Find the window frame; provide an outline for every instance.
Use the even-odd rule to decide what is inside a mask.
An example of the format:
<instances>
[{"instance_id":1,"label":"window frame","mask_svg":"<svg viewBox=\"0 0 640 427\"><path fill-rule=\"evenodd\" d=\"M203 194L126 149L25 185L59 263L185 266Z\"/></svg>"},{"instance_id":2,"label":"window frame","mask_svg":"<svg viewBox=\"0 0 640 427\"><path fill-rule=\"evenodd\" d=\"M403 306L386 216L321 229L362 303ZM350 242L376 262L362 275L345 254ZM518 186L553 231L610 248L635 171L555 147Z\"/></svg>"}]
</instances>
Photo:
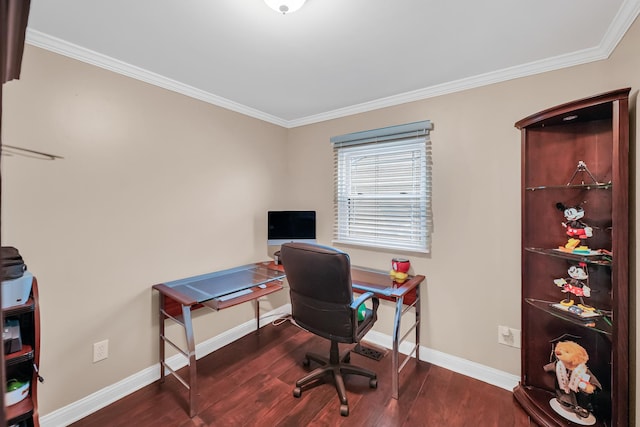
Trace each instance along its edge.
<instances>
[{"instance_id":1,"label":"window frame","mask_svg":"<svg viewBox=\"0 0 640 427\"><path fill-rule=\"evenodd\" d=\"M429 134L433 127L430 120L338 136L331 138L334 152L334 230L332 243L378 248L407 252L431 253L432 214L431 207L431 143ZM408 175L404 172L409 169L413 171Z\"/></svg>"}]
</instances>

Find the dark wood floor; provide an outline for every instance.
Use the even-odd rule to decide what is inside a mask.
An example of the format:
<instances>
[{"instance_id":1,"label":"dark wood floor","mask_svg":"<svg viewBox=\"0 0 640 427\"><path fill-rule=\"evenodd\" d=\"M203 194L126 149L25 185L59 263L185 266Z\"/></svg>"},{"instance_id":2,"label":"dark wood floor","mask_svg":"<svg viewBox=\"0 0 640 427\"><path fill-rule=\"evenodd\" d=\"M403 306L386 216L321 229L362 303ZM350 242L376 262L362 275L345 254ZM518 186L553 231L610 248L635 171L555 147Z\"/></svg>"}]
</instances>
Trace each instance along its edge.
<instances>
[{"instance_id":1,"label":"dark wood floor","mask_svg":"<svg viewBox=\"0 0 640 427\"><path fill-rule=\"evenodd\" d=\"M168 377L164 384L154 383L77 422L72 426L155 426L353 426L499 426L512 427L533 425L514 399L510 392L424 362L409 362L402 371L400 378L400 399L391 399L391 355L389 351L379 362L352 352L351 363L376 371L378 375L378 389L370 389L367 379L356 376L346 377L346 384L350 410L349 417L341 417L339 411L340 404L333 385L325 384L304 392L301 398L292 397L293 384L308 371L301 364L306 351L328 353L328 342L287 323L277 326L270 325L261 329L260 334L251 334L203 358L198 361L199 414L193 419L189 418L187 410L188 391L172 377Z\"/></svg>"}]
</instances>

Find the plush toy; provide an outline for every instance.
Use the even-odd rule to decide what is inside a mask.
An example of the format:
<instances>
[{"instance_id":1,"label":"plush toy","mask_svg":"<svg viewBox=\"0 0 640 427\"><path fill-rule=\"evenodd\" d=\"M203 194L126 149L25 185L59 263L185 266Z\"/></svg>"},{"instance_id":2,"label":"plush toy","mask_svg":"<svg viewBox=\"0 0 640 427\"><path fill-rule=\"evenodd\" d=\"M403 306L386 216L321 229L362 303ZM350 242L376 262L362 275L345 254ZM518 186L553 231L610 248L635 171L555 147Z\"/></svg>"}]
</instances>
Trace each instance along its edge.
<instances>
[{"instance_id":1,"label":"plush toy","mask_svg":"<svg viewBox=\"0 0 640 427\"><path fill-rule=\"evenodd\" d=\"M562 222L562 226L566 228L566 234L568 237L568 241L563 248L570 250L574 250L581 244L580 250L589 251L588 246L584 245L584 241L588 238L593 236L593 228L584 223L582 220L585 214L584 210L581 206L567 207L561 203L556 204L557 209L563 212L566 222Z\"/></svg>"},{"instance_id":2,"label":"plush toy","mask_svg":"<svg viewBox=\"0 0 640 427\"><path fill-rule=\"evenodd\" d=\"M586 365L589 358L587 351L574 341L561 341L556 343L553 352L556 360L544 366L544 370L555 375L556 398L550 400L550 405L555 411L565 418L583 425L591 425L595 423L595 418L591 413L591 395L598 389L602 389L601 385Z\"/></svg>"}]
</instances>

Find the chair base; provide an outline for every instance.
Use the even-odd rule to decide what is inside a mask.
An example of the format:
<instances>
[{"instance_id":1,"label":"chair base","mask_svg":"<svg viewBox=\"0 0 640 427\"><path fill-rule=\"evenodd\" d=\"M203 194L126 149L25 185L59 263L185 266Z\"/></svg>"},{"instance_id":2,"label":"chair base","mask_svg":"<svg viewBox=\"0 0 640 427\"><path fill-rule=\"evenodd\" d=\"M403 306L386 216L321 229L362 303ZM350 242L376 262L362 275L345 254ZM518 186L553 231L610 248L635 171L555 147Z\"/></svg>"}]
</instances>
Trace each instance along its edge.
<instances>
[{"instance_id":1,"label":"chair base","mask_svg":"<svg viewBox=\"0 0 640 427\"><path fill-rule=\"evenodd\" d=\"M328 358L315 353L306 353L303 365L308 367L311 361L318 362L321 366L311 372L296 382L296 386L293 392L293 397L301 397L303 387L310 388L323 383L325 378L329 376L333 378L336 390L341 403L340 412L342 416L348 416L349 412L348 402L344 382L343 375L361 375L369 378L369 386L372 388L377 388L377 377L376 373L367 369L349 364L350 360L350 352L348 352L342 357L339 355L337 342L331 341L330 357Z\"/></svg>"}]
</instances>

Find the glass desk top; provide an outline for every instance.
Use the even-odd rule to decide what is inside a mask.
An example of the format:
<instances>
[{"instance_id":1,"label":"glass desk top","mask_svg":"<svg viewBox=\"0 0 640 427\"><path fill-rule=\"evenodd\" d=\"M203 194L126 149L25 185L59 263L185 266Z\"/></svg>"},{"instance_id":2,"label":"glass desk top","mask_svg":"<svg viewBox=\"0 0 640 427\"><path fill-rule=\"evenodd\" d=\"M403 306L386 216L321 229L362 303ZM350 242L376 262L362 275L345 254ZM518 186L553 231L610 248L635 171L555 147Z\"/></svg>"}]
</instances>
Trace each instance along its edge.
<instances>
[{"instance_id":1,"label":"glass desk top","mask_svg":"<svg viewBox=\"0 0 640 427\"><path fill-rule=\"evenodd\" d=\"M268 268L267 266L256 264L250 264L244 266L173 281L164 283L164 285L200 303L238 291L277 280L282 280L285 276L284 272Z\"/></svg>"}]
</instances>

